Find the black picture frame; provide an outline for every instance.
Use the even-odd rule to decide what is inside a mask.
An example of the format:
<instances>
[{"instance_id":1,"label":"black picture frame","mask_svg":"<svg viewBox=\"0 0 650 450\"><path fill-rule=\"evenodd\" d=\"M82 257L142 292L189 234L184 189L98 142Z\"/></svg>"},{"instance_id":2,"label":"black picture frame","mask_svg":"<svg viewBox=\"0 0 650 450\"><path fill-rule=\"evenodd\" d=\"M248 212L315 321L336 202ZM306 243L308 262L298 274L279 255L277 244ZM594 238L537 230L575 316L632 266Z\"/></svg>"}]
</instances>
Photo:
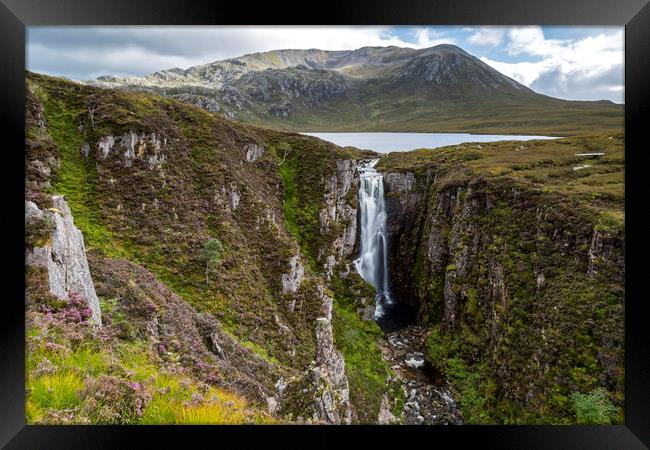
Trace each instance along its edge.
<instances>
[{"instance_id":1,"label":"black picture frame","mask_svg":"<svg viewBox=\"0 0 650 450\"><path fill-rule=\"evenodd\" d=\"M511 0L458 0L398 2L387 0L367 2L328 2L308 8L306 3L293 7L289 4L192 0L158 1L115 0L111 2L92 0L0 0L0 54L3 58L0 73L0 116L8 131L2 135L3 224L10 227L9 234L4 235L5 285L10 288L2 298L0 333L0 444L10 448L103 448L136 447L134 439L151 446L186 446L190 440L202 439L211 446L222 446L229 440L246 449L253 438L263 445L278 443L286 447L330 447L359 438L364 447L381 446L440 446L525 449L633 449L650 447L650 343L644 279L647 266L648 223L645 217L645 138L650 87L650 6L646 0L549 0L534 2ZM38 426L25 424L25 365L24 302L24 271L18 262L24 254L23 245L17 237L24 228L24 171L19 170L24 144L25 27L35 25L115 25L266 24L271 23L365 25L398 24L463 25L625 25L625 84L626 222L625 425L609 426L464 426L460 427L294 426L253 427L247 426L213 427L133 426Z\"/></svg>"}]
</instances>

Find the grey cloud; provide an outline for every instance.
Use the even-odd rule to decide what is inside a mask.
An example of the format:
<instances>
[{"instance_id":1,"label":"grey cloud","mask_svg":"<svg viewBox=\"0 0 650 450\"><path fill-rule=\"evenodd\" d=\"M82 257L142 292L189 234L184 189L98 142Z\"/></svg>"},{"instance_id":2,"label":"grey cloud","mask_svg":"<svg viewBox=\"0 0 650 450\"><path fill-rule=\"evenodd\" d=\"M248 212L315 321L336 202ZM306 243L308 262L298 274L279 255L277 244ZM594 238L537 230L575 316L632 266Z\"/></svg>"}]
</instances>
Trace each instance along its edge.
<instances>
[{"instance_id":1,"label":"grey cloud","mask_svg":"<svg viewBox=\"0 0 650 450\"><path fill-rule=\"evenodd\" d=\"M71 78L88 79L104 74L126 75L142 75L159 70L169 68L180 62L183 66L188 66L236 56L254 51L257 43L247 37L245 32L233 33L227 29L189 28L185 27L169 29L165 27L79 27L49 28L33 27L28 30L27 62L30 70L63 75ZM119 58L120 53L124 54L124 58ZM136 54L134 58L125 57Z\"/></svg>"},{"instance_id":2,"label":"grey cloud","mask_svg":"<svg viewBox=\"0 0 650 450\"><path fill-rule=\"evenodd\" d=\"M624 93L622 90L618 91L612 90L617 87L624 85L624 72L622 63L611 67L607 70L595 75L592 75L585 71L575 71L567 73L563 73L559 67L541 74L530 86L535 91L551 96L570 99L583 100L600 100L605 99L620 103L624 102Z\"/></svg>"},{"instance_id":3,"label":"grey cloud","mask_svg":"<svg viewBox=\"0 0 650 450\"><path fill-rule=\"evenodd\" d=\"M136 47L145 49L152 53L160 55L172 55L189 57L232 52L231 49L246 48L254 45L255 41L247 38L244 28L238 27L240 33L232 33L233 28L225 27L217 29L213 27L171 27L159 26L153 27L141 26L139 27L77 27L51 28L33 27L28 30L28 37L30 44L41 44L62 49L94 48L103 50L119 48Z\"/></svg>"}]
</instances>

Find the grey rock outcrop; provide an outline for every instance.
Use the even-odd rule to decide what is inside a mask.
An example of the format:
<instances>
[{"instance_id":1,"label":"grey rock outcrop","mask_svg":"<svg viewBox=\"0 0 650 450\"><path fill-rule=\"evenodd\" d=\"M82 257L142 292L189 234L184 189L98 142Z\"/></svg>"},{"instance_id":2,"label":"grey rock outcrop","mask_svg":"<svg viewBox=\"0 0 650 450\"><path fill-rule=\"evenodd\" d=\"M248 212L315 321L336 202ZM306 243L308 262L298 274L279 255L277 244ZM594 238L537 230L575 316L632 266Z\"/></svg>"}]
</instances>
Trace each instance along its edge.
<instances>
[{"instance_id":1,"label":"grey rock outcrop","mask_svg":"<svg viewBox=\"0 0 650 450\"><path fill-rule=\"evenodd\" d=\"M295 293L298 289L304 277L304 268L300 260L300 256L295 254L290 260L290 272L287 274L283 274L281 279L282 287L282 294Z\"/></svg>"},{"instance_id":2,"label":"grey rock outcrop","mask_svg":"<svg viewBox=\"0 0 650 450\"><path fill-rule=\"evenodd\" d=\"M411 191L415 183L415 176L411 173L399 173L394 172L388 173L384 176L384 181L387 186L387 190L398 193Z\"/></svg>"},{"instance_id":3,"label":"grey rock outcrop","mask_svg":"<svg viewBox=\"0 0 650 450\"><path fill-rule=\"evenodd\" d=\"M320 226L321 233L327 233L333 230L342 230L335 234L327 246L320 249L320 256L325 256L325 270L327 277L331 276L333 267L346 257L351 256L355 248L357 229L357 211L356 196L350 196L350 191L358 189L358 179L356 175L358 164L355 160L347 159L336 161L336 172L325 180L324 198L326 206L319 212Z\"/></svg>"},{"instance_id":4,"label":"grey rock outcrop","mask_svg":"<svg viewBox=\"0 0 650 450\"><path fill-rule=\"evenodd\" d=\"M332 298L326 294L323 287L319 285L318 290L321 296L321 301L323 316L316 319L316 338L317 344L315 366L312 370L313 379L319 388L315 399L318 419L333 424L350 424L352 420L352 410L349 398L349 387L345 369L345 363L342 353L335 348L333 339L332 320Z\"/></svg>"},{"instance_id":5,"label":"grey rock outcrop","mask_svg":"<svg viewBox=\"0 0 650 450\"><path fill-rule=\"evenodd\" d=\"M382 399L378 416L377 421L378 425L386 425L394 423L396 421L396 417L391 413L389 406L389 402L388 395L384 392Z\"/></svg>"},{"instance_id":6,"label":"grey rock outcrop","mask_svg":"<svg viewBox=\"0 0 650 450\"><path fill-rule=\"evenodd\" d=\"M92 313L92 321L96 324L101 326L101 311L86 257L84 242L82 233L75 225L68 204L62 196L52 196L53 207L46 211L40 210L34 202L27 201L25 207L25 216L26 226L31 222L37 220L44 220L52 224L49 242L45 245L27 250L25 264L46 269L48 275L49 289L51 294L62 300L69 301L69 293L74 292L82 296L85 300Z\"/></svg>"},{"instance_id":7,"label":"grey rock outcrop","mask_svg":"<svg viewBox=\"0 0 650 450\"><path fill-rule=\"evenodd\" d=\"M148 165L149 169L161 169L166 160L166 156L163 152L167 144L167 139L154 133L148 133L130 131L118 137L110 135L104 137L100 139L97 145L97 157L102 160L107 159L112 153L116 152L121 156L122 164L126 167L132 167L135 160L141 159ZM82 146L81 153L88 157L90 152L89 145L86 143Z\"/></svg>"},{"instance_id":8,"label":"grey rock outcrop","mask_svg":"<svg viewBox=\"0 0 650 450\"><path fill-rule=\"evenodd\" d=\"M263 154L265 149L261 146L256 144L250 144L246 146L246 160L249 162L254 162L260 158Z\"/></svg>"}]
</instances>

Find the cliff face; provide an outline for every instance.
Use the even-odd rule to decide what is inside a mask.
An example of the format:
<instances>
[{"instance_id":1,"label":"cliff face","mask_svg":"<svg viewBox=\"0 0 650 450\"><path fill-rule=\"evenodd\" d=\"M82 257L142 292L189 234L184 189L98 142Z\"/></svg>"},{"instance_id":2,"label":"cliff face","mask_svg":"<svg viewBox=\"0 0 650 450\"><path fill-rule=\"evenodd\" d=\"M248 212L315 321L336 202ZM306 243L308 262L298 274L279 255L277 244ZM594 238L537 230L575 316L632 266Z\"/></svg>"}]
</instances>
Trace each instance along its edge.
<instances>
[{"instance_id":1,"label":"cliff face","mask_svg":"<svg viewBox=\"0 0 650 450\"><path fill-rule=\"evenodd\" d=\"M387 227L389 235L391 292L402 302L417 306L420 302L414 289L413 271L401 268L413 268L415 264L415 249L419 244L422 214L422 209L426 207L426 192L415 189L415 178L413 174L408 172L404 173L393 172L384 174L384 184L386 200L387 218Z\"/></svg>"},{"instance_id":2,"label":"cliff face","mask_svg":"<svg viewBox=\"0 0 650 450\"><path fill-rule=\"evenodd\" d=\"M457 168L450 172L444 164L427 164L403 172L387 173L385 177L391 244L391 273L395 291L400 300L419 306L419 319L430 326L429 358L460 386L461 398L470 378L485 401L467 404L464 412L469 421L560 421L573 413L568 398L575 392L585 392L604 386L617 406L622 407L623 370L624 231L620 225L605 224L589 205L575 195L561 195L532 188L511 176L495 177ZM391 157L384 164L390 167Z\"/></svg>"},{"instance_id":3,"label":"cliff face","mask_svg":"<svg viewBox=\"0 0 650 450\"><path fill-rule=\"evenodd\" d=\"M353 253L356 236L356 161L365 153L342 149L311 137L279 133L233 124L195 107L157 97L97 89L33 74L28 80L26 223L55 223L50 237L49 229L28 235L27 263L47 268L50 292L61 298L76 290L86 299L97 324L106 313L109 325L103 333L112 333L116 320L124 328L112 342L142 342L149 357L162 367L173 366L172 355L198 381L231 390L282 418L349 424L355 418L349 397L344 356L334 345L333 296L323 290L336 265ZM206 263L203 246L212 238L220 241L223 249L213 267ZM281 391L309 385L311 390L299 403L291 403ZM101 280L96 296L90 275ZM100 312L100 301L118 303ZM33 276L28 283L40 288L42 283ZM36 316L44 307L35 300ZM94 255L86 263L86 250Z\"/></svg>"},{"instance_id":4,"label":"cliff face","mask_svg":"<svg viewBox=\"0 0 650 450\"><path fill-rule=\"evenodd\" d=\"M506 142L391 154L381 158L377 168L384 173L390 247L390 269L394 296L419 308L417 350L392 361L382 353L387 343L373 318L375 292L351 267L357 249L358 165L374 153L335 146L315 138L237 124L189 105L149 94L104 90L37 75L28 75L26 162L26 229L28 348L28 415L30 423L258 423L281 421L317 423L383 423L403 420L406 408L414 423L422 423L419 406L434 397L446 404L451 398L408 392L394 368L430 363L454 389L465 422L575 422L570 396L603 388L609 401L620 407L623 400L623 299L624 295L623 136L616 135L521 143ZM68 386L65 401L51 397L53 382ZM597 150L606 156L586 163L582 154Z\"/></svg>"}]
</instances>

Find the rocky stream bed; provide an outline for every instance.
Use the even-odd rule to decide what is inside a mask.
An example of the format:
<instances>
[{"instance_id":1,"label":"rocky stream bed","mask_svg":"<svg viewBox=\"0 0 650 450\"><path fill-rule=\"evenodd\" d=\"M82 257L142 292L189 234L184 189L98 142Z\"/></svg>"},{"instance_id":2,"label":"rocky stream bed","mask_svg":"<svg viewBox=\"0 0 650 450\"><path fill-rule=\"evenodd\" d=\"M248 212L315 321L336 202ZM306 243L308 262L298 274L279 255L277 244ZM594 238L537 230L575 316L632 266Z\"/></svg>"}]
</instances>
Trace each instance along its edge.
<instances>
[{"instance_id":1,"label":"rocky stream bed","mask_svg":"<svg viewBox=\"0 0 650 450\"><path fill-rule=\"evenodd\" d=\"M463 424L462 415L454 400L454 392L452 387L445 381L443 376L424 358L424 341L426 337L426 331L424 327L416 325L410 325L403 328L386 333L386 343L382 348L383 355L390 363L397 376L401 380L405 395L405 400L402 423L415 425L424 424L438 425Z\"/></svg>"}]
</instances>

